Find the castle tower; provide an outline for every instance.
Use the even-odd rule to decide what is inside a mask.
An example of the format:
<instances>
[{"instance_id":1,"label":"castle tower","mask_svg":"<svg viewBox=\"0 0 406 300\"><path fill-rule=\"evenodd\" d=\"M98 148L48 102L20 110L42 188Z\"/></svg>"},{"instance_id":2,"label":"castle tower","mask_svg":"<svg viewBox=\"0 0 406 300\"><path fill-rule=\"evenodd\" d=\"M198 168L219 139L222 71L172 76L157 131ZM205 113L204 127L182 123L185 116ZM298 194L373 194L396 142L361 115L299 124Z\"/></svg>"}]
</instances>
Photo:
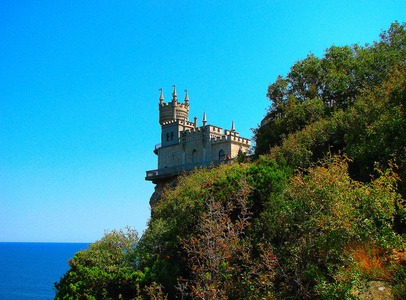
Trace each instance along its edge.
<instances>
[{"instance_id":1,"label":"castle tower","mask_svg":"<svg viewBox=\"0 0 406 300\"><path fill-rule=\"evenodd\" d=\"M160 125L162 125L173 122L177 120L188 120L189 116L189 100L186 91L185 103L179 103L177 99L176 87L174 84L174 91L172 95L172 101L168 103L164 103L163 95L161 88L161 93L159 105L159 121Z\"/></svg>"},{"instance_id":2,"label":"castle tower","mask_svg":"<svg viewBox=\"0 0 406 300\"><path fill-rule=\"evenodd\" d=\"M180 103L177 98L176 86L174 84L173 89L172 98L170 102L165 103L162 88L159 99L159 122L161 126L161 143L155 146L154 152L158 157L158 170L147 171L146 180L150 180L157 184L161 183L187 171L191 171L195 168L204 166L208 167L224 163L231 163L240 151L247 153L251 144L250 140L239 136L235 129L234 121L232 121L231 130L224 129L217 126L211 125L207 122L206 112L203 113L202 126L198 126L196 116L193 123L189 121L189 97L186 89L185 94L184 103Z\"/></svg>"}]
</instances>

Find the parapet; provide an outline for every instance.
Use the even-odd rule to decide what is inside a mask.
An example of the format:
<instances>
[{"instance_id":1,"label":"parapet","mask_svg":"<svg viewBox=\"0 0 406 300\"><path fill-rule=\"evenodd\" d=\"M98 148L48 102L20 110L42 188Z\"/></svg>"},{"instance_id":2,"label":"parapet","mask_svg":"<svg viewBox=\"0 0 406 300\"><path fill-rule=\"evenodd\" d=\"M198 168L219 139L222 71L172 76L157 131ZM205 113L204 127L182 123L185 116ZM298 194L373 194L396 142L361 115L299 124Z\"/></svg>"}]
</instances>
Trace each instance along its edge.
<instances>
[{"instance_id":1,"label":"parapet","mask_svg":"<svg viewBox=\"0 0 406 300\"><path fill-rule=\"evenodd\" d=\"M159 123L162 125L167 122L179 120L188 120L189 109L189 105L182 104L176 103L163 103L163 105L159 104Z\"/></svg>"},{"instance_id":2,"label":"parapet","mask_svg":"<svg viewBox=\"0 0 406 300\"><path fill-rule=\"evenodd\" d=\"M229 135L224 135L222 136L220 138L220 136L212 138L211 141L214 144L225 142L229 142L229 141L244 145L249 146L251 145L251 140L237 136Z\"/></svg>"},{"instance_id":3,"label":"parapet","mask_svg":"<svg viewBox=\"0 0 406 300\"><path fill-rule=\"evenodd\" d=\"M159 122L161 125L168 124L168 122L179 120L183 120L188 121L189 117L189 102L187 94L187 90L186 92L185 103L180 103L177 101L176 86L172 95L173 97L172 101L168 103L164 103L163 95L161 89L161 94L159 106Z\"/></svg>"},{"instance_id":4,"label":"parapet","mask_svg":"<svg viewBox=\"0 0 406 300\"><path fill-rule=\"evenodd\" d=\"M207 128L208 128L208 132L210 133L214 133L222 135L223 133L223 129L219 127L211 125L208 125Z\"/></svg>"}]
</instances>

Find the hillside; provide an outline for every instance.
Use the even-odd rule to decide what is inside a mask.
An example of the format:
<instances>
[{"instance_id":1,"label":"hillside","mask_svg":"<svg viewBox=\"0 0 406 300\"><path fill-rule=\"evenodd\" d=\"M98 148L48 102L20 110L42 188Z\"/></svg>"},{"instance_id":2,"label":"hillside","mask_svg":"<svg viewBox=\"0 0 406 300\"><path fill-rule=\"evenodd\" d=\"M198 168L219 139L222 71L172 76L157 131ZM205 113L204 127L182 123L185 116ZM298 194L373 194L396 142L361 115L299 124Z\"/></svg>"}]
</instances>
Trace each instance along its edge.
<instances>
[{"instance_id":1,"label":"hillside","mask_svg":"<svg viewBox=\"0 0 406 300\"><path fill-rule=\"evenodd\" d=\"M341 299L363 298L367 292L382 292L381 299L406 299L406 262L404 229L406 184L406 112L406 24L395 23L381 35L380 40L364 47L358 45L329 48L321 59L311 55L293 65L290 73L268 86L268 94L271 104L267 115L260 126L254 130L256 146L253 158L239 157L236 163L209 169L200 169L179 178L177 186L164 192L161 201L152 208L153 214L142 239L131 229L109 232L85 251L77 253L70 263L70 269L56 285L56 299Z\"/></svg>"}]
</instances>

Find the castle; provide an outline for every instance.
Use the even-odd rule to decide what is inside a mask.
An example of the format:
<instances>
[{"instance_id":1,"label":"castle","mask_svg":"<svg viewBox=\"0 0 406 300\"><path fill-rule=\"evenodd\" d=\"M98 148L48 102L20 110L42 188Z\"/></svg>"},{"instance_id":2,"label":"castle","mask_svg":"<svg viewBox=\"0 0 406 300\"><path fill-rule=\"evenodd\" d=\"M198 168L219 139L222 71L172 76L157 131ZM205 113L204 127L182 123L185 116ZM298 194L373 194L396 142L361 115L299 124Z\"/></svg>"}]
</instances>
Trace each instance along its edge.
<instances>
[{"instance_id":1,"label":"castle","mask_svg":"<svg viewBox=\"0 0 406 300\"><path fill-rule=\"evenodd\" d=\"M197 118L195 117L193 122L189 122L189 101L187 90L185 96L184 103L179 103L177 99L176 86L173 86L172 102L164 103L162 88L159 100L159 122L161 126L161 143L155 146L154 152L158 157L158 169L146 172L146 179L156 184L178 175L186 171L190 171L197 167L215 165L229 161L236 157L239 152L247 153L251 144L250 140L239 136L239 133L235 131L234 122L232 122L231 130L224 130L219 127L207 124L206 114L203 115L202 126L197 126Z\"/></svg>"}]
</instances>

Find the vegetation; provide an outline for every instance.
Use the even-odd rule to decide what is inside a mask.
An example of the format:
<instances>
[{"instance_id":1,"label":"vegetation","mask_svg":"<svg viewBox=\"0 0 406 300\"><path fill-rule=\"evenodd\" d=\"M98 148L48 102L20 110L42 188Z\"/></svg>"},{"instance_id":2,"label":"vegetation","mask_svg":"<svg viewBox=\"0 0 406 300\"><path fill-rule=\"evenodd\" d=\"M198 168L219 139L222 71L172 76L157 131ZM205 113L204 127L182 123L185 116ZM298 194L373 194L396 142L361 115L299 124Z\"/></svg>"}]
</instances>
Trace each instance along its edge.
<instances>
[{"instance_id":1,"label":"vegetation","mask_svg":"<svg viewBox=\"0 0 406 300\"><path fill-rule=\"evenodd\" d=\"M406 94L406 24L393 23L388 31L382 32L380 41L367 46L331 47L320 60L312 55L295 64L286 78L280 77L267 89L271 105L263 126L255 130L255 159L240 158L236 163L209 169L200 169L180 178L176 187L165 191L161 201L155 206L147 229L140 241L133 230L109 232L85 251L78 252L69 263L70 269L55 286L57 299L355 299L369 281L382 281L390 286L396 299L406 299L406 260L404 232L406 180L406 118L405 114Z\"/></svg>"},{"instance_id":2,"label":"vegetation","mask_svg":"<svg viewBox=\"0 0 406 300\"><path fill-rule=\"evenodd\" d=\"M310 166L311 163L323 158L326 153L344 153L351 158L350 171L351 176L363 181L368 181L374 172L374 164L378 162L386 166L392 158L396 158L400 172L404 172L406 134L404 105L406 89L406 43L405 24L393 23L389 29L381 34L381 40L365 47L357 45L340 47L334 46L326 50L324 57L320 59L311 54L305 59L294 64L286 78L279 76L276 82L270 85L267 94L271 102L268 114L266 118L267 124L254 130L256 145L255 153L257 157L270 152L277 159L284 157L293 168ZM401 181L400 189L404 195L406 181Z\"/></svg>"},{"instance_id":3,"label":"vegetation","mask_svg":"<svg viewBox=\"0 0 406 300\"><path fill-rule=\"evenodd\" d=\"M120 297L127 299L136 292L136 285L139 275L136 269L136 263L137 259L135 253L136 246L138 242L138 235L136 231L127 227L126 231L121 230L119 231L106 232L104 237L100 240L90 245L87 250L78 252L69 262L70 269L59 282L54 285L57 292L55 299L117 299Z\"/></svg>"}]
</instances>

